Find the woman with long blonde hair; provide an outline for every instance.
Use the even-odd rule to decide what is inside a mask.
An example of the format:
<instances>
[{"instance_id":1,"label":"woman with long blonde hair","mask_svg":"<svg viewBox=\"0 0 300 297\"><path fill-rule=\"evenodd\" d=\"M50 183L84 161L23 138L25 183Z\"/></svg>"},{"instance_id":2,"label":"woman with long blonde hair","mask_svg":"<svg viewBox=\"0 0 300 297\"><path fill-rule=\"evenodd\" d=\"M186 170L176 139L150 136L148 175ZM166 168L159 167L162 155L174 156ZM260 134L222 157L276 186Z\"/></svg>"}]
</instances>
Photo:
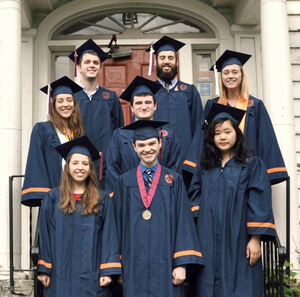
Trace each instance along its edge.
<instances>
[{"instance_id":1,"label":"woman with long blonde hair","mask_svg":"<svg viewBox=\"0 0 300 297\"><path fill-rule=\"evenodd\" d=\"M39 206L45 195L49 191L53 188L59 185L63 164L62 159L55 149L55 147L74 138L83 135L83 125L78 105L73 95L75 93L82 89L82 88L67 77L65 76L40 89L52 99L49 103L50 111L50 117L49 121L36 123L32 130L26 168L25 177L22 193L22 204L30 206Z\"/></svg>"},{"instance_id":2,"label":"woman with long blonde hair","mask_svg":"<svg viewBox=\"0 0 300 297\"><path fill-rule=\"evenodd\" d=\"M265 162L270 182L274 184L281 182L288 179L287 171L270 118L262 100L250 95L245 71L243 66L251 56L247 54L228 50L227 49L215 63L210 70L214 70L221 73L219 78L220 96L216 98L207 101L205 108L205 118L208 115L213 103L217 103L234 107L244 110L246 113L239 126L240 129L246 137L248 147L256 153Z\"/></svg>"},{"instance_id":3,"label":"woman with long blonde hair","mask_svg":"<svg viewBox=\"0 0 300 297\"><path fill-rule=\"evenodd\" d=\"M45 297L55 297L59 296L70 297L100 297L109 296L110 292L107 286L112 280L111 275L121 274L120 256L112 200L109 196L101 195L92 161L99 159L99 152L85 135L61 145L56 148L59 153L66 161L60 185L48 192L42 204L40 213L39 222L40 251L38 263L38 278L44 286Z\"/></svg>"}]
</instances>

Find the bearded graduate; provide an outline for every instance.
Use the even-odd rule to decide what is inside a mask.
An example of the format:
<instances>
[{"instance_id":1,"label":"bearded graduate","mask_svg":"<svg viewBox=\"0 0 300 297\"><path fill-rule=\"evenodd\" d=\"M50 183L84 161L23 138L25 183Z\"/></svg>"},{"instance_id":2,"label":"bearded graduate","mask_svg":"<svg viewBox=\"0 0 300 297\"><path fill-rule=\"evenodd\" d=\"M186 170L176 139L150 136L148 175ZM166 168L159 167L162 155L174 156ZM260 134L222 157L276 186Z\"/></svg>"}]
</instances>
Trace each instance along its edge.
<instances>
[{"instance_id":1,"label":"bearded graduate","mask_svg":"<svg viewBox=\"0 0 300 297\"><path fill-rule=\"evenodd\" d=\"M92 161L99 159L98 151L86 136L82 136L55 148L66 161L60 186L48 192L42 204L39 219L40 252L38 263L38 278L44 286L44 296L57 297L108 297L112 294L107 286L112 280L111 276L121 274L120 258L113 207L112 198L100 193L95 172Z\"/></svg>"},{"instance_id":2,"label":"bearded graduate","mask_svg":"<svg viewBox=\"0 0 300 297\"><path fill-rule=\"evenodd\" d=\"M127 126L127 129L134 130L133 141L133 146L140 160L140 164L135 168L122 175L115 187L114 200L118 233L122 257L123 297L137 296L150 297L176 297L183 296L183 282L186 276L186 266L190 264L202 264L202 254L200 250L187 194L181 177L175 172L162 166L157 159L161 146L161 142L157 128L165 124L165 122L146 120L139 120Z\"/></svg>"}]
</instances>

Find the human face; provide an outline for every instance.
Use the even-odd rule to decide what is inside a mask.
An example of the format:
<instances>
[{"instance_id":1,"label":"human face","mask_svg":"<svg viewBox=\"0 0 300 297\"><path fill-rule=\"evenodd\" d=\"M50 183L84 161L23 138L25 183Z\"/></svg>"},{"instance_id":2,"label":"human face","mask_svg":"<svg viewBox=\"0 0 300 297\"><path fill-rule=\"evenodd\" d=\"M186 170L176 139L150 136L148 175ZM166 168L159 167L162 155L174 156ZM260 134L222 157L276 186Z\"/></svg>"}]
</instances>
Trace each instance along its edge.
<instances>
[{"instance_id":1,"label":"human face","mask_svg":"<svg viewBox=\"0 0 300 297\"><path fill-rule=\"evenodd\" d=\"M240 89L240 87L242 79L242 75L241 68L239 65L233 64L234 65L229 65L224 67L222 70L221 75L224 86L228 89Z\"/></svg>"},{"instance_id":2,"label":"human face","mask_svg":"<svg viewBox=\"0 0 300 297\"><path fill-rule=\"evenodd\" d=\"M72 178L75 183L78 184L84 183L90 173L90 164L89 157L85 155L77 153L73 153L69 162L69 171Z\"/></svg>"},{"instance_id":3,"label":"human face","mask_svg":"<svg viewBox=\"0 0 300 297\"><path fill-rule=\"evenodd\" d=\"M215 128L214 142L216 146L223 154L226 153L230 153L232 149L236 142L236 132L231 123L229 120L227 120L220 124L217 124Z\"/></svg>"},{"instance_id":4,"label":"human face","mask_svg":"<svg viewBox=\"0 0 300 297\"><path fill-rule=\"evenodd\" d=\"M142 164L147 167L152 167L156 164L158 155L161 147L161 141L156 138L150 138L146 140L136 140L133 146L136 152L141 160Z\"/></svg>"},{"instance_id":5,"label":"human face","mask_svg":"<svg viewBox=\"0 0 300 297\"><path fill-rule=\"evenodd\" d=\"M150 95L140 96L134 96L133 101L131 108L136 120L145 119L151 120L153 119L153 115L157 108L157 104L155 102L154 104L154 99L152 95L148 94Z\"/></svg>"},{"instance_id":6,"label":"human face","mask_svg":"<svg viewBox=\"0 0 300 297\"><path fill-rule=\"evenodd\" d=\"M101 65L99 57L95 54L89 53L85 53L87 54L84 54L81 60L81 62L78 66L78 69L81 74L83 80L95 80L97 77L100 71L101 67Z\"/></svg>"},{"instance_id":7,"label":"human face","mask_svg":"<svg viewBox=\"0 0 300 297\"><path fill-rule=\"evenodd\" d=\"M177 75L178 63L176 57L176 55L174 51L162 51L158 54L157 59L157 76L163 80L166 81L171 81Z\"/></svg>"},{"instance_id":8,"label":"human face","mask_svg":"<svg viewBox=\"0 0 300 297\"><path fill-rule=\"evenodd\" d=\"M74 99L72 95L70 94L58 94L57 96L56 94L55 100L54 107L59 116L63 119L67 119L70 118L70 117L74 111Z\"/></svg>"}]
</instances>

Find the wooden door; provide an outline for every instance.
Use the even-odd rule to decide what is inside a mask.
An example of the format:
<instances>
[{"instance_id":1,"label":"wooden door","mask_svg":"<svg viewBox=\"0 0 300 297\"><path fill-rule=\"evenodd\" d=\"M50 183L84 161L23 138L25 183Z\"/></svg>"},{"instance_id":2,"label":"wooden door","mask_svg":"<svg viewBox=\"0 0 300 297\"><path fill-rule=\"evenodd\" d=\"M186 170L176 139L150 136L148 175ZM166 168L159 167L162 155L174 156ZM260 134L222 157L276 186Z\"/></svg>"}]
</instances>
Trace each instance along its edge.
<instances>
[{"instance_id":1,"label":"wooden door","mask_svg":"<svg viewBox=\"0 0 300 297\"><path fill-rule=\"evenodd\" d=\"M147 47L143 46L133 46L132 49L132 56L128 58L110 59L107 60L103 63L101 72L99 76L98 83L102 86L109 89L113 90L117 93L118 97L126 88L135 77L137 74L151 80L157 80L155 65L151 76L148 76L149 53L145 52ZM130 123L132 117L130 107L130 105L127 101L120 99L122 106L124 117L124 124L126 125Z\"/></svg>"}]
</instances>

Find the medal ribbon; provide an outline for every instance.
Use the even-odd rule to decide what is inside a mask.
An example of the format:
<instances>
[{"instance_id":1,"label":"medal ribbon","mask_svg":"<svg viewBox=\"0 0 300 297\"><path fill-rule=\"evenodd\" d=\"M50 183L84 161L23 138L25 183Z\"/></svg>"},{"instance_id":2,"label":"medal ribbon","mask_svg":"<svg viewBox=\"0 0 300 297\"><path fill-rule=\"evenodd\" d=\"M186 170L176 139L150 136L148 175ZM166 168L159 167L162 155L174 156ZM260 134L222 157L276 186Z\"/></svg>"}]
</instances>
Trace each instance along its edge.
<instances>
[{"instance_id":1,"label":"medal ribbon","mask_svg":"<svg viewBox=\"0 0 300 297\"><path fill-rule=\"evenodd\" d=\"M158 183L161 173L161 166L162 165L158 164L154 177L153 181L149 189L148 193L147 193L144 182L143 176L141 170L141 165L138 166L137 171L137 178L140 194L144 205L147 210L150 206L157 188Z\"/></svg>"}]
</instances>

